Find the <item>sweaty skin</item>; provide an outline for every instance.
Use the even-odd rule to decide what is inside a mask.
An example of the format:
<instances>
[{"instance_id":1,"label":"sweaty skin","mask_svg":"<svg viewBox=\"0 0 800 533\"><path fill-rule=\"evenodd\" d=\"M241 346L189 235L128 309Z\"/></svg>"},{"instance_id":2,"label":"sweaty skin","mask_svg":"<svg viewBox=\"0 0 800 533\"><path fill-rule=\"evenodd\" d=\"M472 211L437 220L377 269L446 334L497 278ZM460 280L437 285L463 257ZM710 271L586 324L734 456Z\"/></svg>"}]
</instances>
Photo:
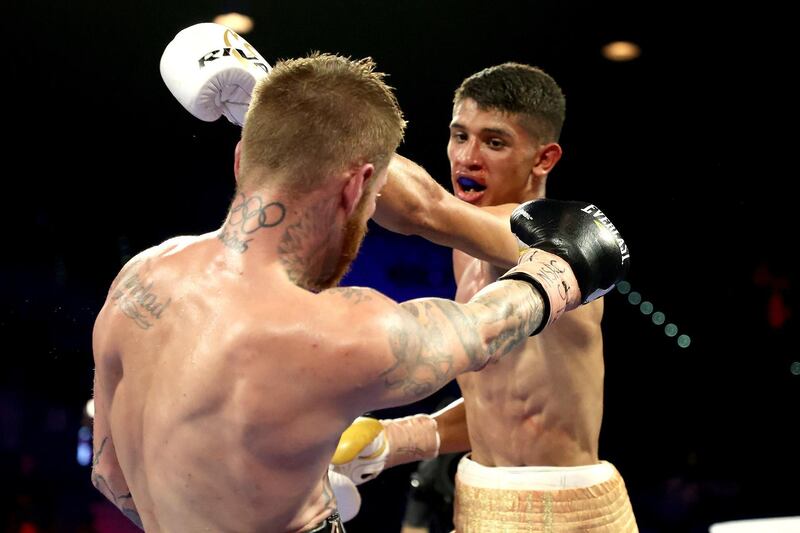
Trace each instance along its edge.
<instances>
[{"instance_id":1,"label":"sweaty skin","mask_svg":"<svg viewBox=\"0 0 800 533\"><path fill-rule=\"evenodd\" d=\"M134 257L116 277L94 327L95 405L93 484L135 523L149 532L246 531L295 532L307 530L335 511L335 503L326 472L341 433L355 416L365 411L409 403L430 394L462 372L477 369L513 350L542 319L542 299L527 282L499 281L464 305L432 297L398 304L370 289L342 288L314 291L301 288L329 275L347 239L340 235L352 216L336 189L314 192L304 204L288 202L267 190L240 194L221 230L204 235L171 239ZM357 222L363 225L373 211L377 186L368 201Z\"/></svg>"},{"instance_id":2,"label":"sweaty skin","mask_svg":"<svg viewBox=\"0 0 800 533\"><path fill-rule=\"evenodd\" d=\"M598 462L598 442L602 416L604 365L600 324L604 304L599 300L569 313L538 335L527 340L509 356L477 373L469 373L457 378L463 394L473 460L488 466L520 466L531 465L568 466L592 464ZM514 115L480 108L473 99L465 99L454 107L448 153L454 190L461 200L480 206L517 203L544 196L547 174L560 158L560 148L554 143L541 143L531 136ZM503 271L454 249L454 271L457 284L457 301L467 301L476 292L496 279ZM481 184L475 190L465 190L465 184Z\"/></svg>"},{"instance_id":3,"label":"sweaty skin","mask_svg":"<svg viewBox=\"0 0 800 533\"><path fill-rule=\"evenodd\" d=\"M572 466L598 463L598 443L603 411L604 360L601 327L603 300L599 299L566 314L535 337L529 338L503 359L479 371L460 375L457 379L465 400L436 415L441 439L440 453L472 450L472 459L486 466ZM375 220L388 228L406 234L417 234L439 244L452 247L458 302L467 301L517 260L517 241L509 231L508 216L518 203L544 196L546 176L562 155L557 143L540 143L532 138L514 115L480 108L473 99L465 99L454 107L448 151L454 195L449 194L420 167L397 155L392 162L390 179L379 202ZM400 212L412 212L412 221L397 222Z\"/></svg>"},{"instance_id":4,"label":"sweaty skin","mask_svg":"<svg viewBox=\"0 0 800 533\"><path fill-rule=\"evenodd\" d=\"M604 367L600 326L603 308L601 299L566 314L538 335L528 339L505 358L479 372L466 373L457 378L463 396L473 460L488 466L571 466L592 464L598 462L598 443L603 407L603 383ZM454 268L458 285L456 301L466 301L478 290L494 280L503 273L485 262L454 250Z\"/></svg>"}]
</instances>

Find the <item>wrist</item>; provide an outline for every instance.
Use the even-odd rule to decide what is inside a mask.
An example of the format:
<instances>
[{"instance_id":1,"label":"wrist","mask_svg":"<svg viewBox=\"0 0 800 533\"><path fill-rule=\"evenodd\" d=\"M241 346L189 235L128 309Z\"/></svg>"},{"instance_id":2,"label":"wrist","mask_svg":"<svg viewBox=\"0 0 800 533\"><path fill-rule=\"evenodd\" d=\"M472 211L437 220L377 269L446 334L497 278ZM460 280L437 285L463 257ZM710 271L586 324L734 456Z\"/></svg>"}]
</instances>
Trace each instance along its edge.
<instances>
[{"instance_id":1,"label":"wrist","mask_svg":"<svg viewBox=\"0 0 800 533\"><path fill-rule=\"evenodd\" d=\"M418 414L397 419L380 420L384 427L389 448L389 452L386 462L386 468L410 462L434 458L438 456L441 439L439 435L437 421L428 414Z\"/></svg>"},{"instance_id":2,"label":"wrist","mask_svg":"<svg viewBox=\"0 0 800 533\"><path fill-rule=\"evenodd\" d=\"M535 335L542 331L545 327L559 318L563 313L576 307L580 304L580 290L572 269L566 261L558 256L538 249L529 249L521 253L518 265L501 276L498 280L516 280L528 282L540 295L544 306L542 319L539 326L530 334Z\"/></svg>"}]
</instances>

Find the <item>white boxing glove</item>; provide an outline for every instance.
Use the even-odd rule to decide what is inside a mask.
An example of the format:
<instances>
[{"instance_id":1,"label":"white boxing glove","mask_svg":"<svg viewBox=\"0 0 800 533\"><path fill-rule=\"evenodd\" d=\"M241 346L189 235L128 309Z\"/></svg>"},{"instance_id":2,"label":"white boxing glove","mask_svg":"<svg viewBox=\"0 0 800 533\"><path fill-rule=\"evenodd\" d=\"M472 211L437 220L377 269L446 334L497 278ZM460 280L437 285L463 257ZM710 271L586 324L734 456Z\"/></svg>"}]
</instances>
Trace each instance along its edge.
<instances>
[{"instance_id":1,"label":"white boxing glove","mask_svg":"<svg viewBox=\"0 0 800 533\"><path fill-rule=\"evenodd\" d=\"M336 451L331 461L333 471L345 476L358 485L375 478L384 470L389 454L389 447L384 426L379 420L368 417L358 417L345 431L340 438Z\"/></svg>"},{"instance_id":2,"label":"white boxing glove","mask_svg":"<svg viewBox=\"0 0 800 533\"><path fill-rule=\"evenodd\" d=\"M331 464L328 474L329 479L336 501L336 506L343 523L349 521L356 516L360 509L361 501L361 496L355 484L347 477L334 471Z\"/></svg>"},{"instance_id":3,"label":"white boxing glove","mask_svg":"<svg viewBox=\"0 0 800 533\"><path fill-rule=\"evenodd\" d=\"M253 89L257 81L269 73L271 66L250 44L231 29L215 23L200 23L180 31L165 49L160 62L160 71L163 79L170 91L183 106L196 117L208 122L215 121L223 114L231 123L242 126L250 102Z\"/></svg>"},{"instance_id":4,"label":"white boxing glove","mask_svg":"<svg viewBox=\"0 0 800 533\"><path fill-rule=\"evenodd\" d=\"M440 441L436 419L425 413L401 418L380 420L368 417L359 417L343 432L331 462L334 471L345 476L358 485L375 478L384 470L400 464L438 457Z\"/></svg>"}]
</instances>

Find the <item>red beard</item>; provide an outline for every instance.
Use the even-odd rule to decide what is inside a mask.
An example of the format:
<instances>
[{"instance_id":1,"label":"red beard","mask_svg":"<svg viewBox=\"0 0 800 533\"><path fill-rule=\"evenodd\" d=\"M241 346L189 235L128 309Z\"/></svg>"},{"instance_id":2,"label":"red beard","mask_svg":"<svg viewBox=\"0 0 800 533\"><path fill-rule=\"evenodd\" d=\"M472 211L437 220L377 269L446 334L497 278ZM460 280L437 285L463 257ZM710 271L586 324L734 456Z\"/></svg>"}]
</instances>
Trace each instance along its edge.
<instances>
[{"instance_id":1,"label":"red beard","mask_svg":"<svg viewBox=\"0 0 800 533\"><path fill-rule=\"evenodd\" d=\"M368 202L368 194L363 194L354 212L345 224L343 230L341 250L334 266L329 272L330 273L317 281L317 287L321 290L337 286L341 280L349 270L352 263L356 258L362 242L367 232L367 221L365 215Z\"/></svg>"}]
</instances>

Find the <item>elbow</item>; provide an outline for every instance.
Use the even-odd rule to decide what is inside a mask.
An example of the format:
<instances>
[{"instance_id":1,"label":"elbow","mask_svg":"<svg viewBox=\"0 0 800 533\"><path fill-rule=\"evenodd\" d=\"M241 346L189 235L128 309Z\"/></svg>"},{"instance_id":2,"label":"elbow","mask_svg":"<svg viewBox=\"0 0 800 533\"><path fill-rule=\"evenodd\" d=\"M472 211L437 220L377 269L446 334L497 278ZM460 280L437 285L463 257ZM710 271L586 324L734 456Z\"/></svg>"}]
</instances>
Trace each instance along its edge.
<instances>
[{"instance_id":1,"label":"elbow","mask_svg":"<svg viewBox=\"0 0 800 533\"><path fill-rule=\"evenodd\" d=\"M431 220L428 211L424 206L417 204L407 204L402 207L402 212L390 217L380 216L384 213L378 213L373 217L376 222L383 227L392 231L406 236L415 235L425 237L430 233Z\"/></svg>"},{"instance_id":2,"label":"elbow","mask_svg":"<svg viewBox=\"0 0 800 533\"><path fill-rule=\"evenodd\" d=\"M106 478L100 471L100 470L97 466L93 466L91 472L91 482L93 486L111 502L116 504L116 502L110 487Z\"/></svg>"},{"instance_id":3,"label":"elbow","mask_svg":"<svg viewBox=\"0 0 800 533\"><path fill-rule=\"evenodd\" d=\"M433 229L433 221L428 209L421 205L417 205L412 207L406 224L404 228L404 235L416 235L424 237L428 237Z\"/></svg>"},{"instance_id":4,"label":"elbow","mask_svg":"<svg viewBox=\"0 0 800 533\"><path fill-rule=\"evenodd\" d=\"M103 478L102 477L97 470L97 469L94 465L91 470L90 480L95 489L101 492L103 492L102 482Z\"/></svg>"}]
</instances>

